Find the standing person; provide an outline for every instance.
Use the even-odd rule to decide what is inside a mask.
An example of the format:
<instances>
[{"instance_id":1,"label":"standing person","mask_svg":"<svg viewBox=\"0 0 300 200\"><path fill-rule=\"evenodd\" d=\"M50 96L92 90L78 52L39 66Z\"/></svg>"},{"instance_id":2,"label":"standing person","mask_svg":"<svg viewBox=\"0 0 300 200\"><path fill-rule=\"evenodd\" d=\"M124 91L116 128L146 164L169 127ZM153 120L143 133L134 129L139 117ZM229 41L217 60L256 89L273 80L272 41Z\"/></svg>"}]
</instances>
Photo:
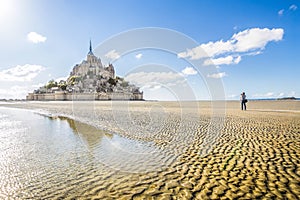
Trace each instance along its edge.
<instances>
[{"instance_id":1,"label":"standing person","mask_svg":"<svg viewBox=\"0 0 300 200\"><path fill-rule=\"evenodd\" d=\"M241 110L246 110L246 105L247 101L246 96L244 91L241 95L240 99L241 103Z\"/></svg>"}]
</instances>

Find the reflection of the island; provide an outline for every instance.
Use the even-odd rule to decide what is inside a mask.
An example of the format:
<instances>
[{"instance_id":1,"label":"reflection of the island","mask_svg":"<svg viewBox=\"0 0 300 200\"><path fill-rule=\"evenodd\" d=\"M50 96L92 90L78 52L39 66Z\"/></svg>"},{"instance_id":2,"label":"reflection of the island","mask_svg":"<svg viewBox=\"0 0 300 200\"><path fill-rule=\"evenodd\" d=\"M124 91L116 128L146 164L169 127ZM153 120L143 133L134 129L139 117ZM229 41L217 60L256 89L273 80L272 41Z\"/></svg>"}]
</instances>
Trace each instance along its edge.
<instances>
[{"instance_id":1,"label":"reflection of the island","mask_svg":"<svg viewBox=\"0 0 300 200\"><path fill-rule=\"evenodd\" d=\"M91 169L96 171L100 169L103 170L105 166L118 171L141 173L149 172L160 168L169 166L174 160L174 158L169 156L168 151L164 152L152 142L142 142L122 137L115 134L109 134L92 126L71 119L66 117L51 117L47 116L50 120L54 120L58 123L62 124L64 129L58 129L63 132L66 128L72 140L75 139L75 150L73 152L78 156L73 162L80 165L83 163L87 163ZM72 131L71 135L68 131Z\"/></svg>"},{"instance_id":2,"label":"reflection of the island","mask_svg":"<svg viewBox=\"0 0 300 200\"><path fill-rule=\"evenodd\" d=\"M67 117L60 116L58 117L50 117L51 120L57 119L65 121L67 121L67 122L74 133L84 140L84 141L89 148L93 148L94 147L100 143L103 137L107 137L111 139L114 136L102 130L96 128L90 125L76 121Z\"/></svg>"}]
</instances>

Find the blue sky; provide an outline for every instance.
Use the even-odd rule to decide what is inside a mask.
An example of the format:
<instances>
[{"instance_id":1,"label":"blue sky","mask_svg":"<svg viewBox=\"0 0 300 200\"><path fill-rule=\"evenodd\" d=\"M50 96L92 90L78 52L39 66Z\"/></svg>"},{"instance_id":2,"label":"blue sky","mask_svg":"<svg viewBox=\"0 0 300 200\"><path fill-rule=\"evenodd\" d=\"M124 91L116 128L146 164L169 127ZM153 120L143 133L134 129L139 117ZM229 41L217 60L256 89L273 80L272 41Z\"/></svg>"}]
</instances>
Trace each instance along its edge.
<instances>
[{"instance_id":1,"label":"blue sky","mask_svg":"<svg viewBox=\"0 0 300 200\"><path fill-rule=\"evenodd\" d=\"M35 89L49 80L67 76L74 65L81 62L87 54L89 39L91 38L95 49L109 38L133 29L148 27L157 27L175 31L186 36L198 43L194 46L188 46L180 52L164 52L158 49L141 49L121 55L118 49L107 49L107 54L99 55L105 64L112 61L119 76L125 76L134 83L142 87L147 99L176 99L176 94L169 86L175 83L188 86L196 99L211 99L211 88L206 85L216 82L223 84L225 99L238 99L241 92L245 91L249 98L258 98L292 96L300 97L299 77L300 27L300 2L295 0L251 0L208 0L194 1L150 0L140 1L136 0L116 1L88 0L84 1L58 0L0 0L0 23L1 27L0 36L0 98L25 98L26 93ZM206 74L199 71L197 67L216 70ZM193 66L190 61L203 60L202 66ZM202 55L199 49L203 50L207 55Z\"/></svg>"}]
</instances>

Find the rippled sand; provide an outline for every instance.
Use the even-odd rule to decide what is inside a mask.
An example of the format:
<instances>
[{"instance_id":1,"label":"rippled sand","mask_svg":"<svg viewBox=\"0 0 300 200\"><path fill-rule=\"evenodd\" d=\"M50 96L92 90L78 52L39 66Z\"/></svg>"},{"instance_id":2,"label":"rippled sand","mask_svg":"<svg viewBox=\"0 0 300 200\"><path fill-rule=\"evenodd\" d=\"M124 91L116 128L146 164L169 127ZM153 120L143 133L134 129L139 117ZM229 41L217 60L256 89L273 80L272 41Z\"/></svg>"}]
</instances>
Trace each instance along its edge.
<instances>
[{"instance_id":1,"label":"rippled sand","mask_svg":"<svg viewBox=\"0 0 300 200\"><path fill-rule=\"evenodd\" d=\"M76 179L57 180L55 187L45 183L45 188L36 188L36 195L27 198L48 198L117 199L227 199L273 199L297 199L300 195L300 101L259 101L248 102L248 111L241 111L239 102L225 102L226 110L222 109L223 102L212 108L211 102L199 102L196 107L194 102L185 103L167 102L33 102L4 105L8 106L46 111L55 115L62 115L70 117L119 135L142 142L152 142L163 151L163 158L159 157L160 165L154 164L155 169L125 170L121 167L112 167L108 164L99 171L99 166L90 166L88 162L83 169L75 170ZM41 176L53 176L46 172ZM140 153L134 151L129 153Z\"/></svg>"}]
</instances>

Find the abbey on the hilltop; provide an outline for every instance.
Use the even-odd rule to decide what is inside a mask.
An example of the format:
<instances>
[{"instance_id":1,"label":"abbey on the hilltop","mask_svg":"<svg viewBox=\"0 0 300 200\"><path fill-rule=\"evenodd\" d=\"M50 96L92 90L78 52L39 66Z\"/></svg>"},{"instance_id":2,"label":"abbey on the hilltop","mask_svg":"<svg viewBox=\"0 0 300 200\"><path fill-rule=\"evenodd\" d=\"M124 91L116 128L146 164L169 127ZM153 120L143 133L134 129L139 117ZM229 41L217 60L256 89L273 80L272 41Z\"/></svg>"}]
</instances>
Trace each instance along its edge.
<instances>
[{"instance_id":1,"label":"abbey on the hilltop","mask_svg":"<svg viewBox=\"0 0 300 200\"><path fill-rule=\"evenodd\" d=\"M101 61L101 59L97 57L93 54L91 41L90 40L89 52L88 52L86 60L83 60L80 64L76 64L73 68L67 80L61 80L58 82L51 80L44 86L27 95L26 99L29 100L143 100L143 92L140 92L138 87L126 81L122 78L115 75L115 70L112 64L108 64L108 66L104 66Z\"/></svg>"},{"instance_id":2,"label":"abbey on the hilltop","mask_svg":"<svg viewBox=\"0 0 300 200\"><path fill-rule=\"evenodd\" d=\"M115 73L114 68L112 64L109 64L108 67L104 67L102 64L101 59L96 57L93 53L92 50L92 45L90 40L90 45L86 60L83 60L81 64L76 64L70 74L70 76L85 76L98 75L105 79L109 78L113 78L115 77Z\"/></svg>"}]
</instances>

